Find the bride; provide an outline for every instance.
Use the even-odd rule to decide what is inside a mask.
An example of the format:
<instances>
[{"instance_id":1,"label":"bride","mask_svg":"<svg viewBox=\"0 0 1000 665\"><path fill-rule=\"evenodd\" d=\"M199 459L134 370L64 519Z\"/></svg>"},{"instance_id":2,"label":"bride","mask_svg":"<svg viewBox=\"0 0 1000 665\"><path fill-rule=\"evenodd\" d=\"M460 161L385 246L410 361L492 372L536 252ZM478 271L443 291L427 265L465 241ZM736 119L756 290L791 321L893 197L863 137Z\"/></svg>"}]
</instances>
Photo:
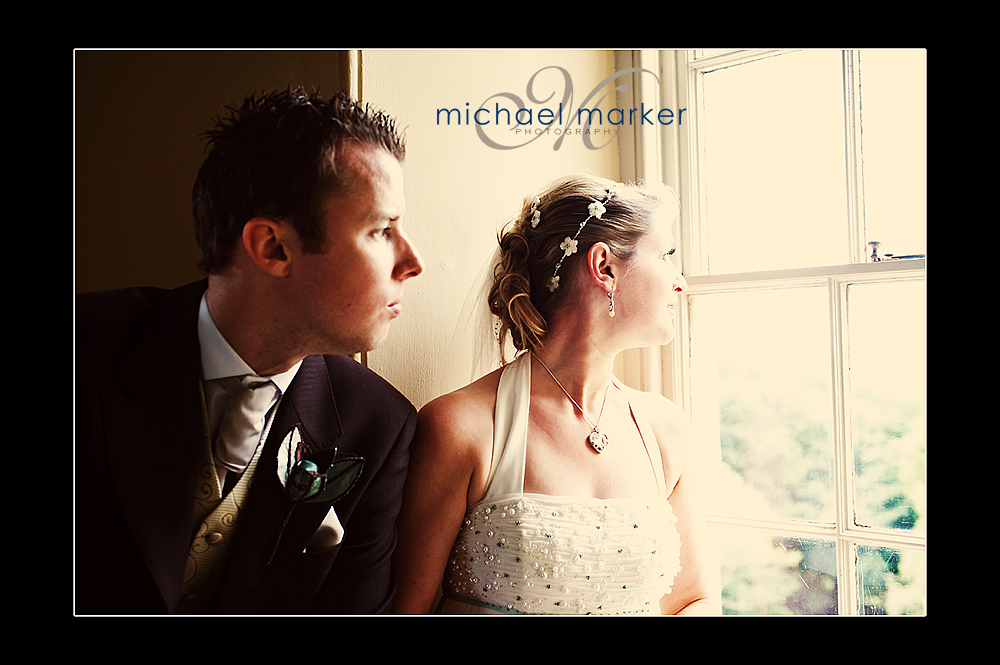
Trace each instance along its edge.
<instances>
[{"instance_id":1,"label":"bride","mask_svg":"<svg viewBox=\"0 0 1000 665\"><path fill-rule=\"evenodd\" d=\"M687 285L670 258L674 251L671 230L679 205L670 189L651 191L589 176L577 176L559 180L529 199L500 238L499 257L490 278L489 307L496 319L501 360L508 338L517 352L513 361L465 387L430 402L421 410L399 525L399 541L395 556L398 584L393 610L398 613L493 614L670 614L715 612L702 555L687 447L690 443L684 413L667 399L623 386L612 375L614 358L621 350L668 343L674 334L676 300Z\"/></svg>"}]
</instances>

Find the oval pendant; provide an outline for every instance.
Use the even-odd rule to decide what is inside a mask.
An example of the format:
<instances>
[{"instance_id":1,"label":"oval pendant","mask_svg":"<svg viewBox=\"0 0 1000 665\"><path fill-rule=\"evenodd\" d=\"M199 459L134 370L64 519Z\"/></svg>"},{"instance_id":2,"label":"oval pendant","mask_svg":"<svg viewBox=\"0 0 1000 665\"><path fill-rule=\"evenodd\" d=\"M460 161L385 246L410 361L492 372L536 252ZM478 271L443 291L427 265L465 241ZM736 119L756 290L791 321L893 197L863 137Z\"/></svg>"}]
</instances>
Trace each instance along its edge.
<instances>
[{"instance_id":1,"label":"oval pendant","mask_svg":"<svg viewBox=\"0 0 1000 665\"><path fill-rule=\"evenodd\" d=\"M593 432L589 436L589 445L598 453L602 453L608 443L608 436L600 432L595 428Z\"/></svg>"}]
</instances>

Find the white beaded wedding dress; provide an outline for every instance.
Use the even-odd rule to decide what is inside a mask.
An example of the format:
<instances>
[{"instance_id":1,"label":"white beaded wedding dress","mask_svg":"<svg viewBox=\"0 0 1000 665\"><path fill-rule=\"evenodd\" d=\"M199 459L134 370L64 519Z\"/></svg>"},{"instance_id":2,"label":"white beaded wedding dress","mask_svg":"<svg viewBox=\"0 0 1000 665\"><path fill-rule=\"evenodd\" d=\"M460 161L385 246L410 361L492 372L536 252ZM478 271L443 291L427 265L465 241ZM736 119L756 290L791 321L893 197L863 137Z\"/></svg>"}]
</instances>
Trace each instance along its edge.
<instances>
[{"instance_id":1,"label":"white beaded wedding dress","mask_svg":"<svg viewBox=\"0 0 1000 665\"><path fill-rule=\"evenodd\" d=\"M530 388L531 356L526 352L505 368L498 385L495 415L493 466L484 499L467 512L444 576L443 595L437 614L659 614L659 599L668 592L679 569L680 540L675 525L676 520L665 495L647 497L600 499L523 493ZM640 425L639 431L646 446L653 439ZM662 489L662 469L652 464Z\"/></svg>"}]
</instances>

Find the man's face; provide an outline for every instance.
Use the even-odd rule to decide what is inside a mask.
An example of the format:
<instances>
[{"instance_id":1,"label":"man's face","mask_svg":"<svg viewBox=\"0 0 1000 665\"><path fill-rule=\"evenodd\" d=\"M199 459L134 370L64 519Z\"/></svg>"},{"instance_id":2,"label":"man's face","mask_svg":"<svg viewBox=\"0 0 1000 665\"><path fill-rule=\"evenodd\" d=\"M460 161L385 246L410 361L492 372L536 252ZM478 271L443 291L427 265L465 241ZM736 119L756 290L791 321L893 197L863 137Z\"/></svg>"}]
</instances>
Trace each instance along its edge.
<instances>
[{"instance_id":1,"label":"man's face","mask_svg":"<svg viewBox=\"0 0 1000 665\"><path fill-rule=\"evenodd\" d=\"M337 169L349 172L349 185L345 191L328 199L324 207L324 250L318 254L297 253L289 281L290 315L296 319L287 323L307 353L349 354L375 349L386 337L391 321L401 314L404 281L423 272L422 260L403 230L402 221L405 210L402 169L396 158L381 148L347 143L341 150L337 160Z\"/></svg>"}]
</instances>

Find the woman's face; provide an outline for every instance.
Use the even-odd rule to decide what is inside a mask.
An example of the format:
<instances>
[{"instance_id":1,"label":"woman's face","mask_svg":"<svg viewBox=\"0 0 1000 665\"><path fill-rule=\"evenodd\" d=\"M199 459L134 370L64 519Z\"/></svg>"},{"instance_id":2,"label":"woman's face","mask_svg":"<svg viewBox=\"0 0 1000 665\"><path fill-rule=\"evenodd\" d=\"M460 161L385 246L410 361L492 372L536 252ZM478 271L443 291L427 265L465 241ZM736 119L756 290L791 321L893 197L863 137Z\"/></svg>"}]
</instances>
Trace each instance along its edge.
<instances>
[{"instance_id":1,"label":"woman's face","mask_svg":"<svg viewBox=\"0 0 1000 665\"><path fill-rule=\"evenodd\" d=\"M635 346L649 346L666 344L673 338L675 331L675 319L679 296L688 286L671 258L676 248L671 229L675 212L672 206L661 206L652 218L649 231L637 244L635 256L626 264L626 269L615 287L615 324L637 337Z\"/></svg>"}]
</instances>

